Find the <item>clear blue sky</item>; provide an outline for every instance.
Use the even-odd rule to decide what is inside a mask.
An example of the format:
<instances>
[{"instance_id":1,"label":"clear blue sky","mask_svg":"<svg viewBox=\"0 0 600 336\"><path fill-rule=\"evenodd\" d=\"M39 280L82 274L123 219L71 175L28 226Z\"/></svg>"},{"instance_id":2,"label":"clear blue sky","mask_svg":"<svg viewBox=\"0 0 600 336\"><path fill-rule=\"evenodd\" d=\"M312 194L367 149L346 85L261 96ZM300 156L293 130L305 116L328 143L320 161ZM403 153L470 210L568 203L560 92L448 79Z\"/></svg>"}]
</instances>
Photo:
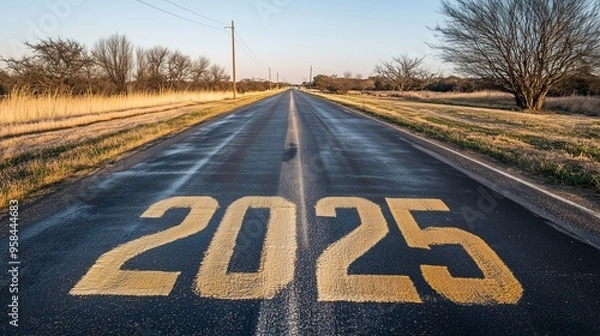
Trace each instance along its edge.
<instances>
[{"instance_id":1,"label":"clear blue sky","mask_svg":"<svg viewBox=\"0 0 600 336\"><path fill-rule=\"evenodd\" d=\"M453 67L440 61L426 43L436 42L433 32L426 29L444 21L439 13L440 0L401 0L369 1L331 0L327 1L307 0L169 0L179 5L221 22L235 21L236 29L243 40L265 67L258 64L237 47L238 78L268 78L268 67L272 67L273 81L277 71L281 77L296 84L308 78L309 68L313 64L313 76L320 73L341 75L345 70L368 76L379 61L403 54L414 56L428 55L424 64L432 70L442 70L448 75ZM224 65L231 74L231 39L222 25L187 12L163 0L143 0L150 4L193 20L220 28L213 29L185 21L146 6L135 0L0 0L0 55L4 57L19 56L26 52L21 42L35 40L40 36L72 38L91 47L98 38L107 36L116 32L127 35L136 46L150 47L154 45L162 45L179 50L195 58L201 55L209 57L213 63Z\"/></svg>"}]
</instances>

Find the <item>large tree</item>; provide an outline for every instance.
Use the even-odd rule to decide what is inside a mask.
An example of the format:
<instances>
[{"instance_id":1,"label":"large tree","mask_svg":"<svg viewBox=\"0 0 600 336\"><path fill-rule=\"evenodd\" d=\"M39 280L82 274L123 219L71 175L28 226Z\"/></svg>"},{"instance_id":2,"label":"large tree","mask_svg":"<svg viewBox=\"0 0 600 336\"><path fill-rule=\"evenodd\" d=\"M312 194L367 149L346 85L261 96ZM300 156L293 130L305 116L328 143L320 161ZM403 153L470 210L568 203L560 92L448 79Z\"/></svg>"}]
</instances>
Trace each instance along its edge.
<instances>
[{"instance_id":1,"label":"large tree","mask_svg":"<svg viewBox=\"0 0 600 336\"><path fill-rule=\"evenodd\" d=\"M440 49L444 60L455 64L462 73L492 80L502 89L513 94L518 106L527 110L538 110L542 108L544 100L550 89L562 80L576 72L579 68L597 64L600 56L600 2L596 0L457 0L456 3L443 0L441 12L447 19L444 26L438 26L434 29L440 34L443 42L435 47Z\"/></svg>"},{"instance_id":2,"label":"large tree","mask_svg":"<svg viewBox=\"0 0 600 336\"><path fill-rule=\"evenodd\" d=\"M105 38L101 38L95 45L92 53L96 62L102 69L105 74L114 85L118 93L127 93L127 83L133 70L133 44L123 35L115 34Z\"/></svg>"}]
</instances>

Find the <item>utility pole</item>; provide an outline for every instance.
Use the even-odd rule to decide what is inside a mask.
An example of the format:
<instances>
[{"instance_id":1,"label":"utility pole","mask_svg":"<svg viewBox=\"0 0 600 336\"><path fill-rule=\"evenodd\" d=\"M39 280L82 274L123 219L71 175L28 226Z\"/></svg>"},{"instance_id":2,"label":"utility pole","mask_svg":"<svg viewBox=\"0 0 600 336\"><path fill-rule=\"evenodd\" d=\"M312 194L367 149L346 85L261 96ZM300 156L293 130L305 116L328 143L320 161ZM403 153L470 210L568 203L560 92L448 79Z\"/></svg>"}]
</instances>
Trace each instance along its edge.
<instances>
[{"instance_id":1,"label":"utility pole","mask_svg":"<svg viewBox=\"0 0 600 336\"><path fill-rule=\"evenodd\" d=\"M309 78L308 82L309 84L309 88L312 88L312 64L310 67Z\"/></svg>"},{"instance_id":2,"label":"utility pole","mask_svg":"<svg viewBox=\"0 0 600 336\"><path fill-rule=\"evenodd\" d=\"M272 85L271 80L271 68L269 68L269 90L270 92L272 88L271 85Z\"/></svg>"},{"instance_id":3,"label":"utility pole","mask_svg":"<svg viewBox=\"0 0 600 336\"><path fill-rule=\"evenodd\" d=\"M230 27L224 27L231 29L232 45L232 65L233 85L233 99L237 98L236 97L236 69L235 48L235 29L234 22L232 19Z\"/></svg>"},{"instance_id":4,"label":"utility pole","mask_svg":"<svg viewBox=\"0 0 600 336\"><path fill-rule=\"evenodd\" d=\"M279 72L277 72L277 84L276 87L278 91L279 89Z\"/></svg>"}]
</instances>

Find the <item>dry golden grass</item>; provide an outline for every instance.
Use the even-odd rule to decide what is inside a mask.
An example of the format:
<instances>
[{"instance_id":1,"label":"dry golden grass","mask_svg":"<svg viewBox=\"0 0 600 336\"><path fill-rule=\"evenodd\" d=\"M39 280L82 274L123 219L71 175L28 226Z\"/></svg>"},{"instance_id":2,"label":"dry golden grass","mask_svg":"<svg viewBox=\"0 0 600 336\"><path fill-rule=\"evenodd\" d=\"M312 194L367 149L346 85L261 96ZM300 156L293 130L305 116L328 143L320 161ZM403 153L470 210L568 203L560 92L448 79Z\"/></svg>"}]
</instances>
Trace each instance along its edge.
<instances>
[{"instance_id":1,"label":"dry golden grass","mask_svg":"<svg viewBox=\"0 0 600 336\"><path fill-rule=\"evenodd\" d=\"M75 175L84 174L99 166L114 160L127 152L168 134L180 131L214 116L254 102L276 93L276 91L243 95L235 100L228 99L186 108L182 113L166 114L160 118L150 118L145 115L133 115L118 121L119 125L104 132L97 131L94 127L106 125L104 123L77 127L78 136L63 142L48 141L47 136L51 133L61 133L57 131L39 133L25 136L33 143L27 151L4 155L0 165L0 209L4 209L10 199L23 200L30 196L39 194L54 184ZM19 141L20 137L0 139L0 146L7 141ZM161 98L156 96L154 101L160 104ZM218 95L213 95L213 99L218 99ZM173 96L161 101L164 103ZM66 130L67 133L75 130Z\"/></svg>"},{"instance_id":2,"label":"dry golden grass","mask_svg":"<svg viewBox=\"0 0 600 336\"><path fill-rule=\"evenodd\" d=\"M488 108L497 108L511 110L517 110L514 98L511 94L498 91L481 91L464 93L462 92L443 92L421 91L408 91L406 92L378 92L373 94L385 97L393 97L432 103L438 103L452 105L459 105ZM600 97L571 95L563 97L548 97L545 102L544 109L551 112L555 112L573 114L581 114L593 116L600 116Z\"/></svg>"},{"instance_id":3,"label":"dry golden grass","mask_svg":"<svg viewBox=\"0 0 600 336\"><path fill-rule=\"evenodd\" d=\"M368 113L439 140L445 141L488 156L510 166L515 166L527 173L542 177L547 181L553 181L557 185L567 185L583 192L596 203L600 197L600 118L580 115L568 115L552 113L536 114L512 111L459 106L452 106L387 98L323 95L327 98L364 111Z\"/></svg>"},{"instance_id":4,"label":"dry golden grass","mask_svg":"<svg viewBox=\"0 0 600 336\"><path fill-rule=\"evenodd\" d=\"M401 91L385 92L373 92L372 94L382 97L392 97L415 101L453 105L459 105L479 107L499 108L504 109L516 109L516 107L513 96L507 93L496 91L457 92L444 92L422 91L409 91L399 92Z\"/></svg>"},{"instance_id":5,"label":"dry golden grass","mask_svg":"<svg viewBox=\"0 0 600 336\"><path fill-rule=\"evenodd\" d=\"M150 112L166 108L190 106L204 102L215 101L231 98L231 92L166 92L161 94L149 93L137 93L124 96L100 96L94 95L77 97L54 95L38 97L34 97L17 91L6 98L0 100L0 124L2 128L0 132L0 137L71 127L144 113ZM256 93L248 93L245 95L252 95Z\"/></svg>"},{"instance_id":6,"label":"dry golden grass","mask_svg":"<svg viewBox=\"0 0 600 336\"><path fill-rule=\"evenodd\" d=\"M223 103L224 101L198 103L190 106L177 104L166 107L139 109L134 111L112 112L102 116L107 119L96 119L91 123L84 123L73 126L60 128L61 122L54 123L46 122L42 125L52 129L48 131L38 131L26 133L13 133L9 136L0 136L0 161L7 160L28 153L34 152L48 148L63 146L87 140L91 137L99 137L138 126L170 119L189 113L203 109L209 109ZM1 130L0 135L4 132L15 132L15 129L7 127L7 130ZM88 118L86 116L76 118Z\"/></svg>"},{"instance_id":7,"label":"dry golden grass","mask_svg":"<svg viewBox=\"0 0 600 336\"><path fill-rule=\"evenodd\" d=\"M465 92L444 92L422 91L416 91L400 92L396 94L409 98L428 99L443 99L466 100L484 99L488 101L503 100L512 100L513 96L507 93L498 91L493 91L485 90L487 91Z\"/></svg>"}]
</instances>

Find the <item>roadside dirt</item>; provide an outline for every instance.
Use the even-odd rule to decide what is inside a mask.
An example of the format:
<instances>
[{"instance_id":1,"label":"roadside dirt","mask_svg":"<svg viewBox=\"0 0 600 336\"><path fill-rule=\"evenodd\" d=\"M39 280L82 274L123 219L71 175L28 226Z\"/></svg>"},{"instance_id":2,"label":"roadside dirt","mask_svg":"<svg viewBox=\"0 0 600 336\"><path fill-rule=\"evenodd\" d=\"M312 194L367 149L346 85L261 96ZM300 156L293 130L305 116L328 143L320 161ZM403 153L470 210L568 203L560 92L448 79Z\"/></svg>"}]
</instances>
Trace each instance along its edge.
<instances>
[{"instance_id":1,"label":"roadside dirt","mask_svg":"<svg viewBox=\"0 0 600 336\"><path fill-rule=\"evenodd\" d=\"M48 148L53 148L83 141L91 138L113 133L140 125L166 120L203 108L209 108L223 103L221 101L194 104L183 107L179 104L149 108L139 109L139 113L131 115L133 111L128 111L129 116L122 117L114 116L109 120L100 120L86 125L82 125L55 130L41 131L36 133L0 138L0 159L5 160L13 158L21 154L26 153L34 152Z\"/></svg>"}]
</instances>

